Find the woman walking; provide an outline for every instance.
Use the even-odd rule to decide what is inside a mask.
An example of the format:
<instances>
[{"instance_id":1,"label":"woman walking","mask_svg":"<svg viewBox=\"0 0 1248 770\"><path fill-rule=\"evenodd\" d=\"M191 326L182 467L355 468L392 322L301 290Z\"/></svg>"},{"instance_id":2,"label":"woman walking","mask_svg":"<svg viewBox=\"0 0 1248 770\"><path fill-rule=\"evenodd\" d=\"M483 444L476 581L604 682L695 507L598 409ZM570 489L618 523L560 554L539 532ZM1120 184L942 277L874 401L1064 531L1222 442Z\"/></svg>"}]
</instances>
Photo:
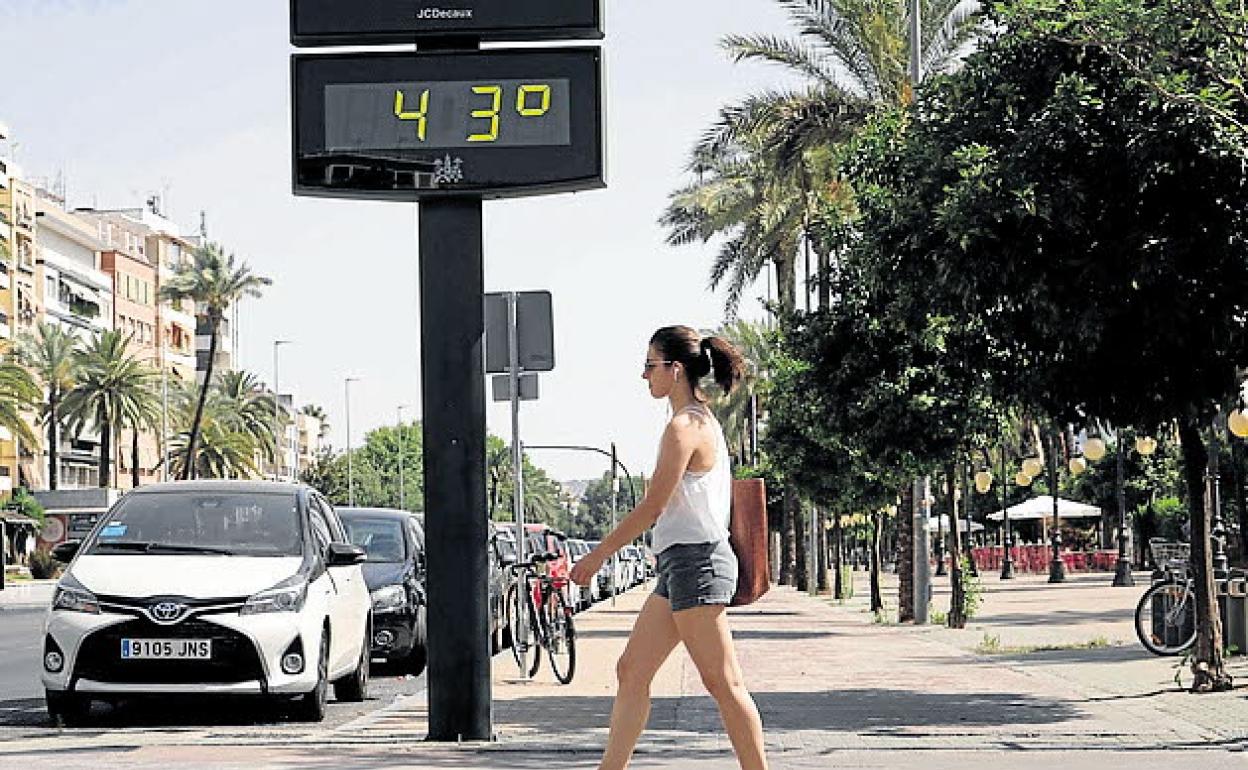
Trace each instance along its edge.
<instances>
[{"instance_id":1,"label":"woman walking","mask_svg":"<svg viewBox=\"0 0 1248 770\"><path fill-rule=\"evenodd\" d=\"M611 716L609 739L599 770L624 770L650 715L650 683L677 643L683 643L699 671L703 683L715 701L742 770L766 770L761 718L745 685L724 613L737 584L737 561L728 543L731 483L728 450L720 427L708 407L699 383L708 373L727 392L743 377L743 358L727 341L717 337L704 337L686 325L660 328L650 339L642 374L653 398L667 398L673 415L662 436L656 469L645 497L594 550L575 565L570 578L586 586L609 556L653 526L652 544L658 560L656 587L640 611L617 667L618 689Z\"/></svg>"}]
</instances>

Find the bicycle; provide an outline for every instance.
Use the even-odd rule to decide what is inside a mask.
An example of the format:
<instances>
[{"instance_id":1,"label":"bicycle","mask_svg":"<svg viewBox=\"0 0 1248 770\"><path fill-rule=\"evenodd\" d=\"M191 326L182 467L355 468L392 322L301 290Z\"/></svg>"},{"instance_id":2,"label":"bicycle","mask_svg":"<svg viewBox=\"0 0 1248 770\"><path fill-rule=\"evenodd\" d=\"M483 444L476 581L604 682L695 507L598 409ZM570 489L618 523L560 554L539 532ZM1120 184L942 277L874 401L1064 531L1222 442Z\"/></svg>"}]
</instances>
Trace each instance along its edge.
<instances>
[{"instance_id":1,"label":"bicycle","mask_svg":"<svg viewBox=\"0 0 1248 770\"><path fill-rule=\"evenodd\" d=\"M513 656L522 673L533 678L540 666L542 648L546 649L554 677L562 684L569 684L573 677L576 663L575 634L571 608L564 598L561 583L567 581L554 579L546 573L546 563L559 557L554 554L538 554L528 561L508 567L520 579L509 588L507 596L508 627L511 635Z\"/></svg>"},{"instance_id":2,"label":"bicycle","mask_svg":"<svg viewBox=\"0 0 1248 770\"><path fill-rule=\"evenodd\" d=\"M1195 601L1192 576L1189 568L1190 544L1154 539L1149 543L1154 564L1162 576L1142 596L1135 612L1135 629L1140 642L1150 652L1161 657L1181 654L1193 644L1196 636Z\"/></svg>"}]
</instances>

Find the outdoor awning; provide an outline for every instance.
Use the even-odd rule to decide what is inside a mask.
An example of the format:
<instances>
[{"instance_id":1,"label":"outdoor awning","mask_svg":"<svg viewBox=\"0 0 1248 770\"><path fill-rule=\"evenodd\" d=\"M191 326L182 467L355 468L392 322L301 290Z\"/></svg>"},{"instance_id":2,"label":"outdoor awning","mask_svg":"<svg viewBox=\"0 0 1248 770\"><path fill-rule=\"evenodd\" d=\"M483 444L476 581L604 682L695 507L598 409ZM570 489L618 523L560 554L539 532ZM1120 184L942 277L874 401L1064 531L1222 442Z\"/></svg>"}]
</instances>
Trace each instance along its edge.
<instances>
[{"instance_id":1,"label":"outdoor awning","mask_svg":"<svg viewBox=\"0 0 1248 770\"><path fill-rule=\"evenodd\" d=\"M1008 508L1010 521L1035 520L1051 518L1053 514L1053 496L1041 495L1014 506ZM1065 499L1058 498L1058 516L1063 519L1086 518L1099 518L1103 514L1099 507ZM989 520L1000 521L1004 519L1003 511L997 511L986 516Z\"/></svg>"},{"instance_id":2,"label":"outdoor awning","mask_svg":"<svg viewBox=\"0 0 1248 770\"><path fill-rule=\"evenodd\" d=\"M11 510L0 510L0 521L4 521L7 526L23 526L37 531L41 526L40 522L24 514Z\"/></svg>"}]
</instances>

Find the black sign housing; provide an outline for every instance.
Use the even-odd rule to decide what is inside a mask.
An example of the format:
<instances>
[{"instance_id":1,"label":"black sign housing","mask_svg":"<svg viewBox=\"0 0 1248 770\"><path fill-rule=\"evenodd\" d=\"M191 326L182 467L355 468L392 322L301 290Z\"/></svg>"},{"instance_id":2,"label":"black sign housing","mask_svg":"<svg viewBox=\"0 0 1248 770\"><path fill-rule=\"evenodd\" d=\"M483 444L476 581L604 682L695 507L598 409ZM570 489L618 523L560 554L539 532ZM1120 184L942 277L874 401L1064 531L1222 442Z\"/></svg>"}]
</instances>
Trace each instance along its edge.
<instances>
[{"instance_id":1,"label":"black sign housing","mask_svg":"<svg viewBox=\"0 0 1248 770\"><path fill-rule=\"evenodd\" d=\"M293 152L294 192L299 195L408 201L432 197L467 195L493 198L594 189L604 187L601 51L594 47L474 52L409 52L292 56Z\"/></svg>"},{"instance_id":2,"label":"black sign housing","mask_svg":"<svg viewBox=\"0 0 1248 770\"><path fill-rule=\"evenodd\" d=\"M494 41L507 41L602 38L602 0L291 0L291 41L296 46L358 45L406 43L432 38L463 37Z\"/></svg>"}]
</instances>

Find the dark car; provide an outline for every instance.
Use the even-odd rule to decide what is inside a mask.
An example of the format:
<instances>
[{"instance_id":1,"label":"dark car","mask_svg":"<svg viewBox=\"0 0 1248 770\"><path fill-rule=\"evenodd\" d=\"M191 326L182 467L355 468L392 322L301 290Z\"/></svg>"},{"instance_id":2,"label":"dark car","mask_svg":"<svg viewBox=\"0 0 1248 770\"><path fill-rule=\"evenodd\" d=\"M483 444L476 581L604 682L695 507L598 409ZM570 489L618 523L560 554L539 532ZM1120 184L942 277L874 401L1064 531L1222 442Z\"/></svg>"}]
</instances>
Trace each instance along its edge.
<instances>
[{"instance_id":1,"label":"dark car","mask_svg":"<svg viewBox=\"0 0 1248 770\"><path fill-rule=\"evenodd\" d=\"M424 670L427 658L427 606L425 582L426 565L424 532L417 518L407 511L375 508L339 508L338 513L347 530L350 542L363 548L368 556L363 568L364 577L372 599L373 616L372 654L402 666L416 676Z\"/></svg>"}]
</instances>

